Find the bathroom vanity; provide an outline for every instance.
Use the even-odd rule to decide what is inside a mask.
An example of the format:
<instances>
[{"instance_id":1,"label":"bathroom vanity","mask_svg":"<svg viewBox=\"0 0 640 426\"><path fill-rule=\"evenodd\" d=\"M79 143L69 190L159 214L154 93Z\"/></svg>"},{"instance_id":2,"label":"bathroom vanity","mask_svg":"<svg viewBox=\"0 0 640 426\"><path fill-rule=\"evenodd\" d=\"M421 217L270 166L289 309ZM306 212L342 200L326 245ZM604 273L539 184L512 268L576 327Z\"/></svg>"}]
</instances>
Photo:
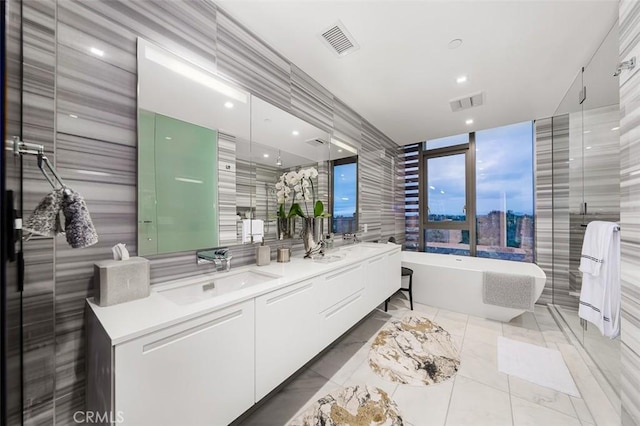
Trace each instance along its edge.
<instances>
[{"instance_id":1,"label":"bathroom vanity","mask_svg":"<svg viewBox=\"0 0 640 426\"><path fill-rule=\"evenodd\" d=\"M292 258L290 263L274 263L262 267L252 266L154 286L148 298L109 307L100 307L88 298L87 410L109 414L105 422L140 426L188 424L227 425L264 397L400 288L400 245L362 243L341 249L319 261Z\"/></svg>"}]
</instances>

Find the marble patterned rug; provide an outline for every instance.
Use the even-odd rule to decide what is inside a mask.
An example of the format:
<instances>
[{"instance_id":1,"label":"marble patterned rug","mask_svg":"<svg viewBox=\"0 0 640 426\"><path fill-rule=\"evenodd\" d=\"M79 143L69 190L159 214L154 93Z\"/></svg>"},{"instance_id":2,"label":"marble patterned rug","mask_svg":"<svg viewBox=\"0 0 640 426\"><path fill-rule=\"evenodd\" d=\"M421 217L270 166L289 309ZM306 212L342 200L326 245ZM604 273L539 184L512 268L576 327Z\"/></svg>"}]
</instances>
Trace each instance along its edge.
<instances>
[{"instance_id":1,"label":"marble patterned rug","mask_svg":"<svg viewBox=\"0 0 640 426\"><path fill-rule=\"evenodd\" d=\"M320 399L298 417L288 424L288 426L315 426L319 425L330 426L403 426L403 421L397 406L387 393L379 388L363 386L353 386L351 387L343 388Z\"/></svg>"},{"instance_id":2,"label":"marble patterned rug","mask_svg":"<svg viewBox=\"0 0 640 426\"><path fill-rule=\"evenodd\" d=\"M370 349L368 361L369 365L376 374L389 381L412 385L430 385L444 381L455 375L460 365L458 350L452 340L450 334L437 324L423 317L409 315L400 320L392 320L378 333Z\"/></svg>"}]
</instances>

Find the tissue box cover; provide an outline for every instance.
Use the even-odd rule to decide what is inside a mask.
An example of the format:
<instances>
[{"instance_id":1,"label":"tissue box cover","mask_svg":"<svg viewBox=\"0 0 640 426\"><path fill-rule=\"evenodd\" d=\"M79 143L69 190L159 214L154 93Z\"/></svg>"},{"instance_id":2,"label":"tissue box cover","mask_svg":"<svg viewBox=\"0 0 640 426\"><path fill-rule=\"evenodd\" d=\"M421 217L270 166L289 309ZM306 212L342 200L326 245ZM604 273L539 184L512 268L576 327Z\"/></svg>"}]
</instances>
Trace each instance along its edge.
<instances>
[{"instance_id":1,"label":"tissue box cover","mask_svg":"<svg viewBox=\"0 0 640 426\"><path fill-rule=\"evenodd\" d=\"M94 263L94 275L96 287L95 301L100 306L109 306L150 296L150 269L148 260L141 257L132 257L127 260L107 260Z\"/></svg>"}]
</instances>

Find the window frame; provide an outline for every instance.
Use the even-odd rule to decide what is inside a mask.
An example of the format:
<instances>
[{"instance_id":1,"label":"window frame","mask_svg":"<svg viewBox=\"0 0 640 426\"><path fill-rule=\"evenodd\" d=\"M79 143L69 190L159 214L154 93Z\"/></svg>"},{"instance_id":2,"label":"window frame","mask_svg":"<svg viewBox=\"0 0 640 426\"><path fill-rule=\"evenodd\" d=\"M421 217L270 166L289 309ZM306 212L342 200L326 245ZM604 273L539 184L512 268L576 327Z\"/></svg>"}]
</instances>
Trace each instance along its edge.
<instances>
[{"instance_id":1,"label":"window frame","mask_svg":"<svg viewBox=\"0 0 640 426\"><path fill-rule=\"evenodd\" d=\"M477 242L476 227L476 159L475 132L469 132L468 143L433 149L429 149L426 141L419 155L419 200L420 222L419 251L425 252L425 231L429 229L437 229L448 230L453 229L469 231L469 257L476 257ZM466 215L465 222L429 221L428 206L428 179L427 161L432 158L436 158L461 154L465 155L465 189Z\"/></svg>"}]
</instances>

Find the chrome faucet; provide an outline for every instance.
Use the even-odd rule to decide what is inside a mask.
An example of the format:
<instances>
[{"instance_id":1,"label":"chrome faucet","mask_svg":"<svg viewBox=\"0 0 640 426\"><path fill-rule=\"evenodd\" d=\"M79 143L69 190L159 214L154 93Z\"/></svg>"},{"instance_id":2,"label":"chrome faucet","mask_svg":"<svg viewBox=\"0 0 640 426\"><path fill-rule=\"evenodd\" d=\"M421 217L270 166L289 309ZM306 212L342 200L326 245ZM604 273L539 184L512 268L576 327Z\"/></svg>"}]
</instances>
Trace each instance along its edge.
<instances>
[{"instance_id":1,"label":"chrome faucet","mask_svg":"<svg viewBox=\"0 0 640 426\"><path fill-rule=\"evenodd\" d=\"M229 250L226 246L222 248L212 249L213 250L200 251L196 253L197 263L199 265L204 264L208 264L212 263L215 265L216 271L224 271L228 272L231 267L231 262L232 256L229 252Z\"/></svg>"},{"instance_id":2,"label":"chrome faucet","mask_svg":"<svg viewBox=\"0 0 640 426\"><path fill-rule=\"evenodd\" d=\"M361 242L358 237L356 233L344 233L342 237L343 241L346 242L350 242L353 244L360 242Z\"/></svg>"}]
</instances>

